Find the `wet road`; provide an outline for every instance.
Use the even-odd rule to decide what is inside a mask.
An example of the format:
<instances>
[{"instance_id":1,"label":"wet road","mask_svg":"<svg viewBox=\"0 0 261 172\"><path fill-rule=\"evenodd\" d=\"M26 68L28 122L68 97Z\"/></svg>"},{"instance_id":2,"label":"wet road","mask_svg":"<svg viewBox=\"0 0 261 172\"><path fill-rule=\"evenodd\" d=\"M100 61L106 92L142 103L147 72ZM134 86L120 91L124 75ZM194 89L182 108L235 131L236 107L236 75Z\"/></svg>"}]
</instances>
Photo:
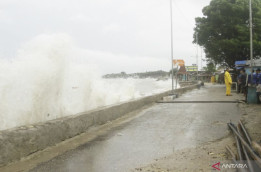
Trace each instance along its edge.
<instances>
[{"instance_id":1,"label":"wet road","mask_svg":"<svg viewBox=\"0 0 261 172\"><path fill-rule=\"evenodd\" d=\"M153 162L156 160L172 154L176 150L187 148L194 147L207 142L214 141L223 137L229 133L225 124L230 121L238 121L240 114L237 104L213 103L200 103L192 104L157 104L141 112L137 118L116 128L77 148L39 165L30 171L49 172L58 172L56 171L69 172L124 172ZM235 97L228 97L224 96L225 90L224 86L207 86L195 91L188 92L181 96L178 100L235 100Z\"/></svg>"}]
</instances>

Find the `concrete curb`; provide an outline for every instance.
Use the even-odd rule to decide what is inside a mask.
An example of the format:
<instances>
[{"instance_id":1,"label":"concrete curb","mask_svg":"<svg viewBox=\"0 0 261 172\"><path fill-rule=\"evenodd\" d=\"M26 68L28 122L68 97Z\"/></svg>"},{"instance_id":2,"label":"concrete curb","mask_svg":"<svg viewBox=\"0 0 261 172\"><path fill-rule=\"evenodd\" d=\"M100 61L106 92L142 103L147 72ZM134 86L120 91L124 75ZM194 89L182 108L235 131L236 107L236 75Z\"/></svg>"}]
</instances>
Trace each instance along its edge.
<instances>
[{"instance_id":1,"label":"concrete curb","mask_svg":"<svg viewBox=\"0 0 261 172\"><path fill-rule=\"evenodd\" d=\"M40 150L42 150L48 147L85 132L92 126L105 124L106 122L114 120L126 114L143 107L144 106L155 102L165 96L169 95L171 91L166 92L122 103L115 105L100 108L90 111L71 116L40 123L33 125L20 127L12 129L6 130L0 132L0 167L10 162L18 160ZM199 87L199 84L197 84L175 90L175 93L181 94L185 92Z\"/></svg>"}]
</instances>

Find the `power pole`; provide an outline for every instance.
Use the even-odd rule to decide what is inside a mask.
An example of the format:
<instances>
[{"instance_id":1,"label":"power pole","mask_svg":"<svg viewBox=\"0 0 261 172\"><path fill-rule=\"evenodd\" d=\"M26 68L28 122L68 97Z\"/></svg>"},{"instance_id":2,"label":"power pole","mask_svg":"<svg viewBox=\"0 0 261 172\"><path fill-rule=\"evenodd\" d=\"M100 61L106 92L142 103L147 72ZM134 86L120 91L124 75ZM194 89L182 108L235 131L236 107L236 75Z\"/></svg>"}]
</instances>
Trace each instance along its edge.
<instances>
[{"instance_id":1,"label":"power pole","mask_svg":"<svg viewBox=\"0 0 261 172\"><path fill-rule=\"evenodd\" d=\"M170 0L170 18L171 22L170 20L171 24L171 65L172 75L171 73L172 77L171 75L172 79L172 94L174 91L174 82L173 77L174 73L173 68L173 26L172 11L172 0Z\"/></svg>"},{"instance_id":2,"label":"power pole","mask_svg":"<svg viewBox=\"0 0 261 172\"><path fill-rule=\"evenodd\" d=\"M252 74L253 68L253 33L252 29L253 30L252 15L252 0L249 0L249 9L250 15L249 13L250 28L250 51L251 67L251 83L253 80L253 72Z\"/></svg>"},{"instance_id":3,"label":"power pole","mask_svg":"<svg viewBox=\"0 0 261 172\"><path fill-rule=\"evenodd\" d=\"M196 45L197 43L196 47L197 45L196 50L197 48L196 59L197 71L197 75L196 79L198 80L198 68L199 70L198 63L198 33L196 33Z\"/></svg>"},{"instance_id":4,"label":"power pole","mask_svg":"<svg viewBox=\"0 0 261 172\"><path fill-rule=\"evenodd\" d=\"M202 60L203 62L202 56L202 52L203 50L202 49L204 48L200 47L201 51L201 71L203 69Z\"/></svg>"}]
</instances>

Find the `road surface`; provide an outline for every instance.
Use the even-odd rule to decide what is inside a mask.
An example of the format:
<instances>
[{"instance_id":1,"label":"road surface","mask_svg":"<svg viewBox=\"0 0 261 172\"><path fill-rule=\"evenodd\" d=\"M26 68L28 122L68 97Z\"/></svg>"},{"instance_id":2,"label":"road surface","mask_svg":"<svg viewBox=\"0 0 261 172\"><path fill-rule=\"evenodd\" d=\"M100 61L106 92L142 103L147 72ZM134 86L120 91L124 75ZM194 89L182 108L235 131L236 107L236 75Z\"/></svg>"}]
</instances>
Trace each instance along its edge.
<instances>
[{"instance_id":1,"label":"road surface","mask_svg":"<svg viewBox=\"0 0 261 172\"><path fill-rule=\"evenodd\" d=\"M229 131L227 130L226 123L230 121L237 121L240 117L239 110L237 104L225 103L214 103L172 104L157 104L141 112L138 117L129 122L110 131L104 135L99 136L95 139L75 149L52 159L47 162L40 164L30 171L46 172L44 171L55 172L59 171L96 172L119 172L128 171L141 166L145 165L170 154L177 150L196 146L210 141L214 141L227 135ZM224 86L206 86L198 90L194 90L183 95L177 100L187 101L200 100L234 100L234 97L225 97Z\"/></svg>"}]
</instances>

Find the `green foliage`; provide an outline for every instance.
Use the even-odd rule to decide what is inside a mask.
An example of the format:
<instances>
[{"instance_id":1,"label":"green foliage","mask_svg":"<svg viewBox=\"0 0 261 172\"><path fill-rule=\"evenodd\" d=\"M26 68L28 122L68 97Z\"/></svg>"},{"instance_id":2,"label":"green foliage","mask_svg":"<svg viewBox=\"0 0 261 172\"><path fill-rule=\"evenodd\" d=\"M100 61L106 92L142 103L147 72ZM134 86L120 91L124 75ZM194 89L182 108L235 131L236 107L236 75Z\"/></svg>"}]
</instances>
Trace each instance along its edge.
<instances>
[{"instance_id":1,"label":"green foliage","mask_svg":"<svg viewBox=\"0 0 261 172\"><path fill-rule=\"evenodd\" d=\"M216 72L216 67L214 63L211 62L207 64L207 67L203 67L205 68L203 69L209 73L213 73Z\"/></svg>"},{"instance_id":2,"label":"green foliage","mask_svg":"<svg viewBox=\"0 0 261 172\"><path fill-rule=\"evenodd\" d=\"M207 60L215 62L215 64L227 65L231 67L233 66L236 60L246 60L250 58L250 52L249 19L249 0L212 0L208 6L204 7L202 11L204 16L196 18L196 26L194 30L194 43L196 43L196 33L198 33L198 45L203 46L205 51ZM253 0L253 32L254 58L261 58L261 0Z\"/></svg>"}]
</instances>

